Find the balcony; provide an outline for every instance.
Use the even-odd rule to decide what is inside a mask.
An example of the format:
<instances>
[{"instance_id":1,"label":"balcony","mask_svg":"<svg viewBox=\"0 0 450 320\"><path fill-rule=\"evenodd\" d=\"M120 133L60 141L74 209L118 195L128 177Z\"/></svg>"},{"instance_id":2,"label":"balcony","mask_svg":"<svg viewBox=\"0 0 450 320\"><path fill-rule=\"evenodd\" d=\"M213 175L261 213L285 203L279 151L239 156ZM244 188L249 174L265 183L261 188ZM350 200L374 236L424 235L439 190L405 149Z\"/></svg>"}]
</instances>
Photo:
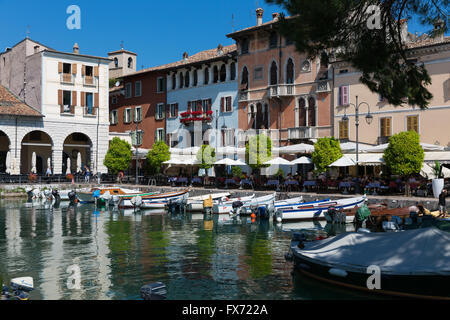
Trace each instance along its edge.
<instances>
[{"instance_id":1,"label":"balcony","mask_svg":"<svg viewBox=\"0 0 450 320\"><path fill-rule=\"evenodd\" d=\"M317 88L316 92L319 93L327 92L331 92L330 86L328 81L319 81L317 84Z\"/></svg>"},{"instance_id":2,"label":"balcony","mask_svg":"<svg viewBox=\"0 0 450 320\"><path fill-rule=\"evenodd\" d=\"M95 107L83 107L83 116L92 117L96 117L97 113L97 109L99 108Z\"/></svg>"},{"instance_id":3,"label":"balcony","mask_svg":"<svg viewBox=\"0 0 450 320\"><path fill-rule=\"evenodd\" d=\"M305 139L309 139L318 138L318 131L317 127L298 127L294 128L289 128L288 131L288 139L290 140Z\"/></svg>"},{"instance_id":4,"label":"balcony","mask_svg":"<svg viewBox=\"0 0 450 320\"><path fill-rule=\"evenodd\" d=\"M75 76L73 74L69 73L61 73L60 76L60 80L62 84L74 84L74 82Z\"/></svg>"},{"instance_id":5,"label":"balcony","mask_svg":"<svg viewBox=\"0 0 450 320\"><path fill-rule=\"evenodd\" d=\"M295 95L295 85L293 84L279 84L275 85L269 86L268 91L269 98L278 97L291 97Z\"/></svg>"},{"instance_id":6,"label":"balcony","mask_svg":"<svg viewBox=\"0 0 450 320\"><path fill-rule=\"evenodd\" d=\"M211 110L210 110L206 112L200 111L188 111L180 114L181 117L180 122L186 125L189 125L194 123L195 122L199 122L210 123L212 120L213 111Z\"/></svg>"},{"instance_id":7,"label":"balcony","mask_svg":"<svg viewBox=\"0 0 450 320\"><path fill-rule=\"evenodd\" d=\"M74 115L75 113L75 106L65 105L60 105L60 114L63 115Z\"/></svg>"},{"instance_id":8,"label":"balcony","mask_svg":"<svg viewBox=\"0 0 450 320\"><path fill-rule=\"evenodd\" d=\"M240 91L239 93L239 97L238 102L245 102L249 100L249 92L247 91Z\"/></svg>"},{"instance_id":9,"label":"balcony","mask_svg":"<svg viewBox=\"0 0 450 320\"><path fill-rule=\"evenodd\" d=\"M97 79L91 76L84 76L83 79L83 84L86 86L91 86L95 87L97 83Z\"/></svg>"},{"instance_id":10,"label":"balcony","mask_svg":"<svg viewBox=\"0 0 450 320\"><path fill-rule=\"evenodd\" d=\"M390 136L381 136L376 140L378 140L377 143L379 145L389 143L389 140Z\"/></svg>"}]
</instances>

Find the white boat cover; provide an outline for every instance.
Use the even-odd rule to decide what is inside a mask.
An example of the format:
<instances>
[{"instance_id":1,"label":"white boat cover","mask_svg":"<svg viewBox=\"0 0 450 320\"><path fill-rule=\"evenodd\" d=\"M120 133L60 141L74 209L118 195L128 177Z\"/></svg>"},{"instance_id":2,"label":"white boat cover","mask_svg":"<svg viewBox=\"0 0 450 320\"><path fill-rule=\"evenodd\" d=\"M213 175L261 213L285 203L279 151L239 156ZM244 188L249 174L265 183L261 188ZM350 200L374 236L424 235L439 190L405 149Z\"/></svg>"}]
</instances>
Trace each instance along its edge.
<instances>
[{"instance_id":1,"label":"white boat cover","mask_svg":"<svg viewBox=\"0 0 450 320\"><path fill-rule=\"evenodd\" d=\"M379 266L382 274L399 275L439 275L450 276L450 233L434 228L422 228L418 229L398 232L365 233L347 233L320 241L306 243L303 250L293 246L294 253L314 263L353 272L366 273L368 266L373 265Z\"/></svg>"}]
</instances>

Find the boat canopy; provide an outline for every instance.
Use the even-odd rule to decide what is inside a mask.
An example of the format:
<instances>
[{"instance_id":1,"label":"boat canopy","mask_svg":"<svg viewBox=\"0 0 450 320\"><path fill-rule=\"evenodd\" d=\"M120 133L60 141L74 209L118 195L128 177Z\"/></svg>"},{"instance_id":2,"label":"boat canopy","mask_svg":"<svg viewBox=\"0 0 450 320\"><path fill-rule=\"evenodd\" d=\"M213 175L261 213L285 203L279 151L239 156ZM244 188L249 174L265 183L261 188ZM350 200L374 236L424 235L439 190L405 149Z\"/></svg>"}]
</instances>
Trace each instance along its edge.
<instances>
[{"instance_id":1,"label":"boat canopy","mask_svg":"<svg viewBox=\"0 0 450 320\"><path fill-rule=\"evenodd\" d=\"M434 228L424 228L398 232L368 233L347 233L320 241L305 243L304 250L295 248L293 253L313 263L353 272L366 273L368 266L374 265L380 267L381 274L400 275L439 275L450 276L450 233L441 230Z\"/></svg>"}]
</instances>

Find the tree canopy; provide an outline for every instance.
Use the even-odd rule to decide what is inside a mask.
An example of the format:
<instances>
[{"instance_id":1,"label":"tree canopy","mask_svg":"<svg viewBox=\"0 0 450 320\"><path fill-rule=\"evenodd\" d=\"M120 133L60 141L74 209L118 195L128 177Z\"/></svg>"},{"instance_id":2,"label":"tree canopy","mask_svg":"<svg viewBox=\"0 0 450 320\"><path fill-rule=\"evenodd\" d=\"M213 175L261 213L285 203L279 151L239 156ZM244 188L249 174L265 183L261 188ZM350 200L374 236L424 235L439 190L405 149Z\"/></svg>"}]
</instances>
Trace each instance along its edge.
<instances>
[{"instance_id":1,"label":"tree canopy","mask_svg":"<svg viewBox=\"0 0 450 320\"><path fill-rule=\"evenodd\" d=\"M107 152L103 164L108 168L110 172L116 174L120 171L126 170L129 166L132 159L131 145L127 142L116 137L111 140L109 148Z\"/></svg>"},{"instance_id":2,"label":"tree canopy","mask_svg":"<svg viewBox=\"0 0 450 320\"><path fill-rule=\"evenodd\" d=\"M323 0L265 0L269 3L276 3L286 10L290 17L286 17L283 12L280 16L279 32L294 43L298 52L305 53L310 58L321 57L321 64L327 65L330 61L337 60L347 61L362 73L360 81L368 87L371 91L379 94L391 104L397 106L405 104L427 108L433 96L426 87L431 83L431 79L423 64L417 64L416 60L409 58L407 53L408 49L405 44L406 36L403 27L406 20L413 17L422 24L430 27L429 36L434 37L442 34L448 31L448 26L444 21L448 18L445 10L449 7L450 0L341 0L337 1Z\"/></svg>"},{"instance_id":3,"label":"tree canopy","mask_svg":"<svg viewBox=\"0 0 450 320\"><path fill-rule=\"evenodd\" d=\"M339 159L343 156L341 149L340 144L338 140L332 137L325 137L323 138L319 138L317 142L313 145L315 149L311 156L311 158L316 167L318 172L324 172L328 166Z\"/></svg>"},{"instance_id":4,"label":"tree canopy","mask_svg":"<svg viewBox=\"0 0 450 320\"><path fill-rule=\"evenodd\" d=\"M263 164L271 159L272 155L272 142L270 138L263 134L259 134L261 135L256 135L249 138L249 140L246 144L246 161L249 166L253 169L258 169L270 166Z\"/></svg>"},{"instance_id":5,"label":"tree canopy","mask_svg":"<svg viewBox=\"0 0 450 320\"><path fill-rule=\"evenodd\" d=\"M147 154L148 169L151 174L160 173L161 167L163 163L164 162L170 160L170 153L169 146L163 141L159 141L155 142L152 148Z\"/></svg>"},{"instance_id":6,"label":"tree canopy","mask_svg":"<svg viewBox=\"0 0 450 320\"><path fill-rule=\"evenodd\" d=\"M390 169L393 174L404 176L410 176L408 175L419 173L422 169L424 158L424 151L420 144L420 139L418 133L414 131L409 131L407 132L401 132L392 136L389 140L389 146L385 149L383 157L387 167Z\"/></svg>"},{"instance_id":7,"label":"tree canopy","mask_svg":"<svg viewBox=\"0 0 450 320\"><path fill-rule=\"evenodd\" d=\"M202 145L198 152L196 156L197 160L201 163L197 166L202 169L206 169L206 170L212 167L216 161L215 153L215 149L208 145Z\"/></svg>"}]
</instances>

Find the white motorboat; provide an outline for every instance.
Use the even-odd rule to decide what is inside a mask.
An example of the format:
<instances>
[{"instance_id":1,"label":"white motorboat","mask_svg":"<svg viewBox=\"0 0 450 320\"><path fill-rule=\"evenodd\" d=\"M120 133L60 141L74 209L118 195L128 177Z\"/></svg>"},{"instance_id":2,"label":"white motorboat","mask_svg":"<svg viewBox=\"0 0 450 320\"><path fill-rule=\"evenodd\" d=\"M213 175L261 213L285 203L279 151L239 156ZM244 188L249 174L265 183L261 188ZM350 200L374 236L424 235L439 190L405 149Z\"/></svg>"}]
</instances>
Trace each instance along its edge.
<instances>
[{"instance_id":1,"label":"white motorboat","mask_svg":"<svg viewBox=\"0 0 450 320\"><path fill-rule=\"evenodd\" d=\"M166 207L170 202L179 201L187 198L188 196L189 189L187 189L182 191L165 193L142 196L139 195L123 197L119 204L119 208L139 208L144 210L147 209L162 209Z\"/></svg>"},{"instance_id":2,"label":"white motorboat","mask_svg":"<svg viewBox=\"0 0 450 320\"><path fill-rule=\"evenodd\" d=\"M213 213L218 214L226 214L230 213L233 209L233 203L240 201L240 202L245 203L249 201L255 197L254 193L253 195L244 197L240 197L226 200L227 201L220 201L213 204Z\"/></svg>"},{"instance_id":3,"label":"white motorboat","mask_svg":"<svg viewBox=\"0 0 450 320\"><path fill-rule=\"evenodd\" d=\"M205 208L203 206L204 200L210 199L209 198L211 197L213 201L228 197L230 195L229 191L224 193L220 193L203 195L202 196L190 197L187 199L186 210L189 211L201 211Z\"/></svg>"}]
</instances>

